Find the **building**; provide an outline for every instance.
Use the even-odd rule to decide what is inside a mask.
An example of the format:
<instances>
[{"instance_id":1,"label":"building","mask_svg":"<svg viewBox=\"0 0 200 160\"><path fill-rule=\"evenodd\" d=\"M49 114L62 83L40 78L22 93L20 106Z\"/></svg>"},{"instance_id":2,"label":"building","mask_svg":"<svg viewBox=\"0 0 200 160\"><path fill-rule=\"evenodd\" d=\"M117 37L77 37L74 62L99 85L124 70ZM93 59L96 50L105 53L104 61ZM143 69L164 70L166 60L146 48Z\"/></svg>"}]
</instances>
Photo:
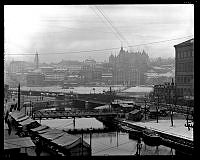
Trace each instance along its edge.
<instances>
[{"instance_id":1,"label":"building","mask_svg":"<svg viewBox=\"0 0 200 160\"><path fill-rule=\"evenodd\" d=\"M165 83L161 85L154 85L154 89L151 99L152 97L152 100L158 103L176 103L174 102L178 99L174 99L177 98L175 86L173 82L173 78L171 83Z\"/></svg>"},{"instance_id":2,"label":"building","mask_svg":"<svg viewBox=\"0 0 200 160\"><path fill-rule=\"evenodd\" d=\"M4 98L8 98L8 93L9 85L5 84L4 85Z\"/></svg>"},{"instance_id":3,"label":"building","mask_svg":"<svg viewBox=\"0 0 200 160\"><path fill-rule=\"evenodd\" d=\"M176 45L174 45L175 49L175 83L177 91L177 95L181 97L195 96L194 95L194 40L193 38L191 39Z\"/></svg>"},{"instance_id":4,"label":"building","mask_svg":"<svg viewBox=\"0 0 200 160\"><path fill-rule=\"evenodd\" d=\"M132 111L128 114L128 120L135 121L140 121L143 117L142 111L137 109L136 109Z\"/></svg>"},{"instance_id":5,"label":"building","mask_svg":"<svg viewBox=\"0 0 200 160\"><path fill-rule=\"evenodd\" d=\"M145 51L141 52L129 52L124 50L122 46L121 49L118 55L116 56L111 55L109 58L109 62L112 66L113 74L113 84L115 84L120 85L120 84L132 86L139 85L141 85L145 83L145 77L144 73L146 72L148 68L149 58Z\"/></svg>"},{"instance_id":6,"label":"building","mask_svg":"<svg viewBox=\"0 0 200 160\"><path fill-rule=\"evenodd\" d=\"M36 87L43 86L44 85L45 75L38 70L34 70L36 71L27 74L27 86L30 87Z\"/></svg>"},{"instance_id":7,"label":"building","mask_svg":"<svg viewBox=\"0 0 200 160\"><path fill-rule=\"evenodd\" d=\"M97 64L95 60L91 59L86 59L81 69L80 73L81 77L81 81L84 83L88 83L87 84L94 82L99 82L101 81L102 73L102 68L98 65Z\"/></svg>"},{"instance_id":8,"label":"building","mask_svg":"<svg viewBox=\"0 0 200 160\"><path fill-rule=\"evenodd\" d=\"M25 62L23 61L12 61L11 63L10 61L9 69L9 73L23 73L25 68Z\"/></svg>"}]
</instances>

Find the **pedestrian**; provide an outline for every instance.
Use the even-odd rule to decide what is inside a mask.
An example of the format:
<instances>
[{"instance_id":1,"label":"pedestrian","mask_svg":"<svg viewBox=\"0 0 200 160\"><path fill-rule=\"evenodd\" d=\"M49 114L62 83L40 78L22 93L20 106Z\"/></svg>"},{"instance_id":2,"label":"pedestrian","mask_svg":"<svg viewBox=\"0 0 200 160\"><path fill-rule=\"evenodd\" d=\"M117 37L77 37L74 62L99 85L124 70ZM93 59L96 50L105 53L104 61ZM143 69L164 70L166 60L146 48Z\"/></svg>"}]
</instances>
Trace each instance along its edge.
<instances>
[{"instance_id":1,"label":"pedestrian","mask_svg":"<svg viewBox=\"0 0 200 160\"><path fill-rule=\"evenodd\" d=\"M10 136L11 133L12 128L11 130L11 124L9 120L7 120L8 129L8 133Z\"/></svg>"},{"instance_id":2,"label":"pedestrian","mask_svg":"<svg viewBox=\"0 0 200 160\"><path fill-rule=\"evenodd\" d=\"M7 124L8 118L8 116L9 114L7 109L5 117L5 121Z\"/></svg>"}]
</instances>

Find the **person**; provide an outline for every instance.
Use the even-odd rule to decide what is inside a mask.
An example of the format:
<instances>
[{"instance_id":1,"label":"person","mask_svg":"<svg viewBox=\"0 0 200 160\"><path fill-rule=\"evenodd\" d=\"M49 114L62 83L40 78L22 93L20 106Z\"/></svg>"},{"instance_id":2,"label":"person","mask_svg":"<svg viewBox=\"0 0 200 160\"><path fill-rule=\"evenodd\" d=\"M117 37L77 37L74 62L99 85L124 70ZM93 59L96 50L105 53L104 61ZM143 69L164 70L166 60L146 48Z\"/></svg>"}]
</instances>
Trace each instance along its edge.
<instances>
[{"instance_id":1,"label":"person","mask_svg":"<svg viewBox=\"0 0 200 160\"><path fill-rule=\"evenodd\" d=\"M42 147L40 139L37 137L35 138L36 142L36 147L35 151L37 156L41 156L40 155L42 151Z\"/></svg>"},{"instance_id":2,"label":"person","mask_svg":"<svg viewBox=\"0 0 200 160\"><path fill-rule=\"evenodd\" d=\"M9 114L7 109L5 116L5 122L7 123L8 118L8 114Z\"/></svg>"},{"instance_id":3,"label":"person","mask_svg":"<svg viewBox=\"0 0 200 160\"><path fill-rule=\"evenodd\" d=\"M12 128L11 130L11 124L9 120L7 120L8 129L8 133L10 136L11 133Z\"/></svg>"}]
</instances>

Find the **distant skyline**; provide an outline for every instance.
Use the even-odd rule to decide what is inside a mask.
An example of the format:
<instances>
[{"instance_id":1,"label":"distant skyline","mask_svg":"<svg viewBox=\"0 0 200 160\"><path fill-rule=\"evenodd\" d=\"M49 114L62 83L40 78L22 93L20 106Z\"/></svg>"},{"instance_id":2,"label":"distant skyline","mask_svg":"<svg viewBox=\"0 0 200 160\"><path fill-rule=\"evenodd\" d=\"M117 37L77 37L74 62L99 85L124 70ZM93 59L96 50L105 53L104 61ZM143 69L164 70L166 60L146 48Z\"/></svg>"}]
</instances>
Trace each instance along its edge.
<instances>
[{"instance_id":1,"label":"distant skyline","mask_svg":"<svg viewBox=\"0 0 200 160\"><path fill-rule=\"evenodd\" d=\"M193 38L194 32L194 5L190 4L171 4L167 5L84 5L13 5L5 5L4 8L5 56L5 60L20 60L33 61L35 52L39 53L39 61L48 63L53 62L57 63L62 60L77 60L82 61L88 58L94 59L97 61L107 61L111 54L118 55L121 45L128 51L140 51L145 50L150 58L163 57L161 58L175 57L175 52L174 45ZM173 39L179 38L184 36L185 38L159 43L137 46L137 45ZM102 50L104 51L90 51L92 50ZM128 46L136 46L134 47L126 47ZM103 50L104 49L111 49L109 50Z\"/></svg>"}]
</instances>

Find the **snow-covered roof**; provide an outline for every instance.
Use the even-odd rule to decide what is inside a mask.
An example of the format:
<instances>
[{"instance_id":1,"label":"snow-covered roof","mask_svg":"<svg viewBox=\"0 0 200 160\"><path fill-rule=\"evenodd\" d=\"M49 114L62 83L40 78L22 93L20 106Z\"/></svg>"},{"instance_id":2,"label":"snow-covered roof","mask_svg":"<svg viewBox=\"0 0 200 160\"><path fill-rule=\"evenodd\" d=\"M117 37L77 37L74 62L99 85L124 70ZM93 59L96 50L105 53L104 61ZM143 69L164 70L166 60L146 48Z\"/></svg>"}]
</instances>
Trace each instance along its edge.
<instances>
[{"instance_id":1,"label":"snow-covered roof","mask_svg":"<svg viewBox=\"0 0 200 160\"><path fill-rule=\"evenodd\" d=\"M103 105L105 106L100 106L93 109L107 109L111 107L108 105Z\"/></svg>"}]
</instances>

